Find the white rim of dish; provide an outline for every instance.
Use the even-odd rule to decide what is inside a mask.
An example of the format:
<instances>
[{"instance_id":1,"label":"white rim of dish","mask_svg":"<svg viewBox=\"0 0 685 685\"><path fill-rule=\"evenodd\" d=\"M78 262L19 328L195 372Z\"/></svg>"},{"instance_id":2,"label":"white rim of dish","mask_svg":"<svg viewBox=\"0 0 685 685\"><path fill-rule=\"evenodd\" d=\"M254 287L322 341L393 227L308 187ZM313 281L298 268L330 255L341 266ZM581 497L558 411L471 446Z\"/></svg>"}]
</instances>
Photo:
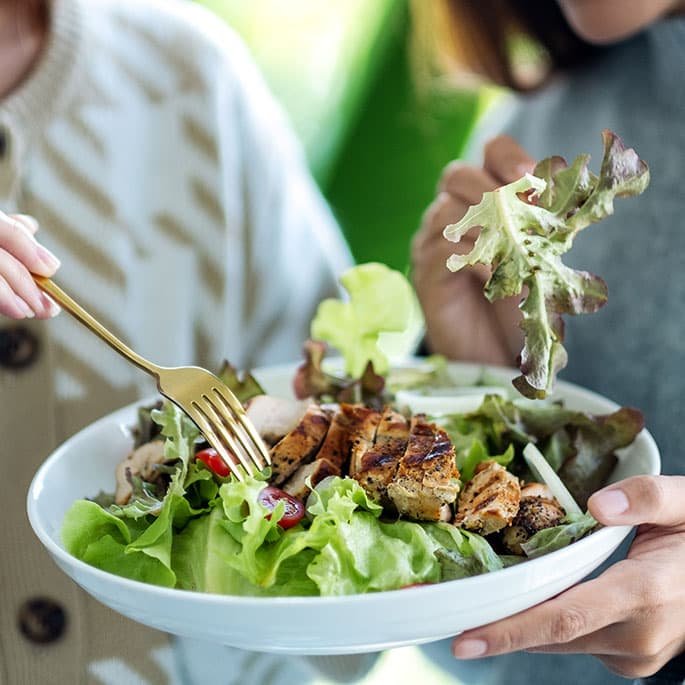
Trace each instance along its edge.
<instances>
[{"instance_id":1,"label":"white rim of dish","mask_svg":"<svg viewBox=\"0 0 685 685\"><path fill-rule=\"evenodd\" d=\"M250 604L273 604L315 606L382 601L390 594L395 593L406 598L407 588L392 590L336 596L315 596L261 597L219 594L164 587L127 578L99 569L80 560L69 553L54 541L51 535L39 524L34 494L53 462L60 460L63 444L42 464L32 479L27 496L27 512L30 523L35 533L51 554L65 563L103 580L121 584L124 589L145 590L161 597L182 597L203 603ZM576 551L595 545L606 547L614 542L617 547L635 526L626 526L605 527L561 549L540 557L522 562L528 570L554 557L561 563L568 555L575 556ZM476 587L494 575L503 580L519 571L520 565L516 565L475 576L410 588L416 593L429 594L458 582L465 590ZM595 392L565 381L557 381L557 388L568 388L581 397L608 405L607 411L614 411L621 406ZM661 466L658 446L648 429L643 429L635 438L645 440L657 456L657 469ZM472 369L479 367L495 372L514 373L510 368L456 363L452 365L457 368ZM130 404L112 413L150 404L160 398L156 395ZM84 431L96 430L100 425L111 422L111 413L90 424ZM284 372L293 364L284 364L260 369L271 373ZM253 371L258 377L260 368Z\"/></svg>"}]
</instances>

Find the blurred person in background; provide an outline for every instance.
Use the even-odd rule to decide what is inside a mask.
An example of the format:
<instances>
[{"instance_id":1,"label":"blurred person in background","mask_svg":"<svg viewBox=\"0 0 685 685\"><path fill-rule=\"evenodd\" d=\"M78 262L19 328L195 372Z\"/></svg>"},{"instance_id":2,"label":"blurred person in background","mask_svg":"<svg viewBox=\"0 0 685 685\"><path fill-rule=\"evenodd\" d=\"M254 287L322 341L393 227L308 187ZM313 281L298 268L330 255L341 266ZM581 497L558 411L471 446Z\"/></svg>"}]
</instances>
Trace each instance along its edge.
<instances>
[{"instance_id":1,"label":"blurred person in background","mask_svg":"<svg viewBox=\"0 0 685 685\"><path fill-rule=\"evenodd\" d=\"M318 301L337 292L336 277L349 263L349 254L331 216L308 173L298 145L241 42L224 24L190 3L167 0L0 0L0 443L2 524L0 547L0 684L35 685L46 683L150 683L205 682L196 667L249 683L241 674L247 655L215 646L192 661L198 646L181 641L173 659L164 635L126 620L85 595L55 566L29 528L24 499L33 472L60 441L103 414L153 391L147 379L69 316L56 316L58 308L34 286L29 271L51 277L59 267L58 282L100 320L141 353L161 364L195 363L215 369L223 357L242 368L296 358ZM264 657L251 669L253 682L292 682L305 676L275 657Z\"/></svg>"},{"instance_id":2,"label":"blurred person in background","mask_svg":"<svg viewBox=\"0 0 685 685\"><path fill-rule=\"evenodd\" d=\"M685 473L682 438L683 387L682 370L685 366L685 277L683 273L685 197L681 188L685 174L685 3L680 0L562 0L542 3L529 0L448 0L440 3L415 3L418 37L429 34L436 50L431 54L454 72L465 68L517 92L503 99L484 121L472 147L471 163L453 162L446 169L413 244L414 281L426 316L428 348L451 358L513 366L521 345L517 299L487 303L482 292L488 271L472 269L451 274L445 267L446 258L456 250L468 251L473 242L457 247L442 237L443 227L460 219L484 194L533 170L536 160L557 153L569 159L591 150L595 161L601 159L600 130L610 127L651 166L651 184L644 196L618 206L614 216L579 237L567 259L570 265L604 277L610 288L609 302L599 313L569 321L565 343L570 359L563 378L593 389L621 403L641 408L661 450L665 474ZM521 614L459 636L451 647L461 661L449 663L445 642L428 648L463 684L508 683L604 684L626 681L609 672L654 683L682 683L685 679L685 585L681 579L685 560L685 480L684 476L638 477L607 488L590 500L590 511L602 524L640 525L627 557L595 578ZM535 69L521 69L511 48L531 39L545 50ZM524 654L521 650L545 651L545 656Z\"/></svg>"}]
</instances>

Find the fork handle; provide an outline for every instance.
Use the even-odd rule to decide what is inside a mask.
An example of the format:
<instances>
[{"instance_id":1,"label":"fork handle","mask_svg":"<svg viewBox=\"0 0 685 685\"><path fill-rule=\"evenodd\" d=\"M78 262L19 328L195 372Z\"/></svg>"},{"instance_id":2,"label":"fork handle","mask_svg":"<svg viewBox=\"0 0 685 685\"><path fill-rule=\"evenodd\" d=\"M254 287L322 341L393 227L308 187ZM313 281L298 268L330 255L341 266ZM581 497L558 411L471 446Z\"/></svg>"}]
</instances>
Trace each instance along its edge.
<instances>
[{"instance_id":1,"label":"fork handle","mask_svg":"<svg viewBox=\"0 0 685 685\"><path fill-rule=\"evenodd\" d=\"M138 354L125 344L77 303L49 278L32 274L34 280L38 287L50 296L65 310L99 337L122 356L149 374L158 379L161 368Z\"/></svg>"}]
</instances>

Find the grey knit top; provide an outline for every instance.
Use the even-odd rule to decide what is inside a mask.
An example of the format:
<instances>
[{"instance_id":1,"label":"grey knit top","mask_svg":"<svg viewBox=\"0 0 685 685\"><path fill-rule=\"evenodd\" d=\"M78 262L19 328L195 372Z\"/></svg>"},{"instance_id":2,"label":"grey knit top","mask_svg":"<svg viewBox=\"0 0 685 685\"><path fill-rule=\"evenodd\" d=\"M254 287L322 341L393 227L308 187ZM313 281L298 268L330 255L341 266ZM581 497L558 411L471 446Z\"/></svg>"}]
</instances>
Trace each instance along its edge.
<instances>
[{"instance_id":1,"label":"grey knit top","mask_svg":"<svg viewBox=\"0 0 685 685\"><path fill-rule=\"evenodd\" d=\"M623 404L641 408L662 452L664 472L685 474L685 17L658 23L635 38L607 50L597 62L570 75L535 96L509 100L490 114L473 146L474 152L486 137L503 130L516 138L535 159L561 153L570 162L578 153L592 152L591 166L597 172L601 159L601 129L610 127L650 165L652 183L640 198L617 199L612 217L581 232L565 259L569 265L600 275L608 283L609 301L597 314L567 317L565 345L569 354L569 364L559 377L587 386Z\"/></svg>"},{"instance_id":2,"label":"grey knit top","mask_svg":"<svg viewBox=\"0 0 685 685\"><path fill-rule=\"evenodd\" d=\"M609 301L599 313L567 318L565 345L569 354L569 364L559 377L592 388L621 404L635 406L645 413L647 426L659 444L665 473L685 473L685 17L659 23L636 37L606 50L597 62L565 77L536 96L509 100L489 115L472 147L476 156L481 156L483 139L502 131L513 135L536 159L560 153L570 161L578 153L591 152L595 171L601 159L601 129L612 128L650 164L652 182L642 197L616 200L614 216L581 232L565 262L604 277L609 287ZM444 642L425 649L464 685L509 685L539 683L602 685L629 682L610 673L590 656L533 655L523 653L466 663L454 663Z\"/></svg>"}]
</instances>

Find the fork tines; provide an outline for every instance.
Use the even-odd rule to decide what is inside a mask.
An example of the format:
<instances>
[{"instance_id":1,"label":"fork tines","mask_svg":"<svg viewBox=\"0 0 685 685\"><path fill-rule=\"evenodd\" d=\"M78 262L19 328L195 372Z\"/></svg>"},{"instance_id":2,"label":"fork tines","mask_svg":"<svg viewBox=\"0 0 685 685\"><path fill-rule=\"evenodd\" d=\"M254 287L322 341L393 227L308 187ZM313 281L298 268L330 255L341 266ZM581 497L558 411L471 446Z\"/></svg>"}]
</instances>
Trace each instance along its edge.
<instances>
[{"instance_id":1,"label":"fork tines","mask_svg":"<svg viewBox=\"0 0 685 685\"><path fill-rule=\"evenodd\" d=\"M207 440L217 451L237 478L243 482L245 473L254 477L256 469L260 471L271 463L269 452L238 400L221 388L213 386L209 393L203 393L200 398L191 402L192 410L192 417L204 434ZM236 458L240 463L236 463Z\"/></svg>"}]
</instances>

